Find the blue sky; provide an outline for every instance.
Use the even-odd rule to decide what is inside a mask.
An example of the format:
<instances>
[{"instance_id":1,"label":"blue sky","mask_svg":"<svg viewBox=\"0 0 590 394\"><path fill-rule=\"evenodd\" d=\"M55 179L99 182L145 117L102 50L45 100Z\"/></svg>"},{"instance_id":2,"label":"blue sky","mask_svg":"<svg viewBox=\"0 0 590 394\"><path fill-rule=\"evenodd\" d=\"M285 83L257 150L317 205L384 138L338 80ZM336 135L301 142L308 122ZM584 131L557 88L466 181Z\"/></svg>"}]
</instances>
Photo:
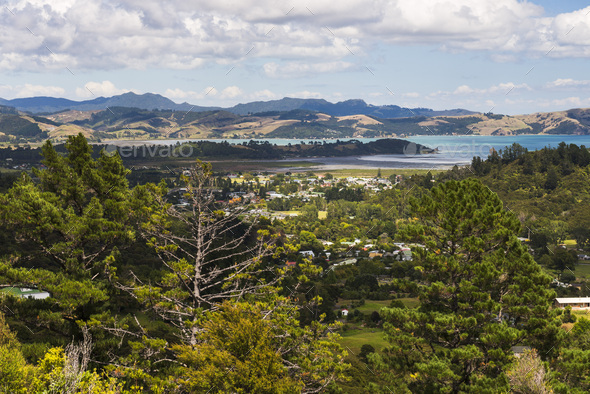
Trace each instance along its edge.
<instances>
[{"instance_id":1,"label":"blue sky","mask_svg":"<svg viewBox=\"0 0 590 394\"><path fill-rule=\"evenodd\" d=\"M438 109L465 108L477 111L511 114L551 111L590 106L590 5L581 1L452 0L327 0L279 2L273 0L199 1L172 0L164 3L157 0L100 1L84 0L8 0L0 11L0 97L9 98L47 95L78 100L118 94L129 91L159 93L175 101L202 105L230 106L242 102L297 97L323 98L332 102L359 98L373 104L390 104Z\"/></svg>"}]
</instances>

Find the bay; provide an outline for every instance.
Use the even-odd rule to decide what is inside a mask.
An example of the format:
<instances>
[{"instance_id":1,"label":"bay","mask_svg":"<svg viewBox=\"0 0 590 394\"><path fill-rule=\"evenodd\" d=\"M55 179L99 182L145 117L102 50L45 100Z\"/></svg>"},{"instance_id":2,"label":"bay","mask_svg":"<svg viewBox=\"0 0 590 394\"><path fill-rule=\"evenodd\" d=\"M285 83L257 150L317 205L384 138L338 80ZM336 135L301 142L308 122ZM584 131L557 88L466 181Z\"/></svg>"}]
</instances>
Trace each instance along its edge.
<instances>
[{"instance_id":1,"label":"bay","mask_svg":"<svg viewBox=\"0 0 590 394\"><path fill-rule=\"evenodd\" d=\"M537 135L491 136L469 135L455 136L432 136L424 135L405 138L409 141L439 150L434 154L420 154L416 152L415 145L410 144L403 155L383 155L317 158L288 159L288 161L304 161L317 163L317 168L326 170L344 168L408 168L437 169L469 164L474 156L485 158L489 155L492 149L499 151L512 144L517 143L530 150L537 150L547 146L556 147L562 142L590 147L590 135ZM161 145L173 145L186 143L194 140L176 139L167 140L129 140L105 141L104 143L118 146L148 144ZM261 143L267 142L278 145L283 145L305 143L347 141L352 139L341 139L310 140L300 139L252 139ZM231 144L248 143L251 139L207 139L212 142L227 142ZM362 142L371 142L381 138L355 138ZM201 139L194 141L205 141Z\"/></svg>"}]
</instances>

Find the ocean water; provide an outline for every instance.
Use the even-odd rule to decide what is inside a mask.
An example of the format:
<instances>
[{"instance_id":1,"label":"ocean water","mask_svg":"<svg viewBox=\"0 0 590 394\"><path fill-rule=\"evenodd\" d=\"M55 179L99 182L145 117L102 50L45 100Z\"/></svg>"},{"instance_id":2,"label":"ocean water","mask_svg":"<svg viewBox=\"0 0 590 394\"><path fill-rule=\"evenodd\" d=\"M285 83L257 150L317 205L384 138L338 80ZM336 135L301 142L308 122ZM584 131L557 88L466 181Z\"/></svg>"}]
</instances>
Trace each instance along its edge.
<instances>
[{"instance_id":1,"label":"ocean water","mask_svg":"<svg viewBox=\"0 0 590 394\"><path fill-rule=\"evenodd\" d=\"M555 147L562 141L568 144L584 145L590 148L590 135L528 135L506 136L480 136L476 135L458 136L429 136L425 135L409 137L406 140L438 150L437 154L418 154L415 145L409 145L407 151L400 155L379 155L337 158L303 158L297 160L316 162L321 169L351 168L447 168L456 165L464 165L469 164L474 156L486 158L493 148L498 151L516 142L530 150L537 150L547 146ZM190 141L182 139L171 139L169 140L152 140L114 141L109 143L120 146L128 145L148 144L169 145L180 144ZM267 141L272 144L280 145L297 144L303 142L308 143L312 140L298 139L254 139L261 142ZM250 141L250 139L212 139L208 141L219 142L227 141L232 144L239 144ZM363 143L377 140L379 138L356 138ZM335 139L319 141L335 142ZM351 139L340 139L340 141L346 141Z\"/></svg>"}]
</instances>

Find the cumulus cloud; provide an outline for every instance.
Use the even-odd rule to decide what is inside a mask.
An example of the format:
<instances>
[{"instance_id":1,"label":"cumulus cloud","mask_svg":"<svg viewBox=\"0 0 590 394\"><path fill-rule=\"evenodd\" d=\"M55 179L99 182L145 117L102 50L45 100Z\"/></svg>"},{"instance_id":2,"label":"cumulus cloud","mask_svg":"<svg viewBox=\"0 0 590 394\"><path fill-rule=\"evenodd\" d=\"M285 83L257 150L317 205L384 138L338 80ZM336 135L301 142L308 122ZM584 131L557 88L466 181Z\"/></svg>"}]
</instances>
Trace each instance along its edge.
<instances>
[{"instance_id":1,"label":"cumulus cloud","mask_svg":"<svg viewBox=\"0 0 590 394\"><path fill-rule=\"evenodd\" d=\"M277 95L273 92L267 89L263 89L265 90L256 91L251 94L250 97L253 100L269 100L276 99Z\"/></svg>"},{"instance_id":2,"label":"cumulus cloud","mask_svg":"<svg viewBox=\"0 0 590 394\"><path fill-rule=\"evenodd\" d=\"M550 89L566 89L585 88L590 86L590 80L576 80L569 78L563 79L559 78L546 84L546 87Z\"/></svg>"},{"instance_id":3,"label":"cumulus cloud","mask_svg":"<svg viewBox=\"0 0 590 394\"><path fill-rule=\"evenodd\" d=\"M165 96L173 100L183 100L197 93L190 91L185 91L177 88L175 89L168 89L162 94Z\"/></svg>"},{"instance_id":4,"label":"cumulus cloud","mask_svg":"<svg viewBox=\"0 0 590 394\"><path fill-rule=\"evenodd\" d=\"M175 0L163 3L157 0L10 0L0 10L0 21L4 29L0 35L0 70L50 70L63 68L78 69L160 68L193 69L211 62L232 63L254 58L277 59L288 63L275 67L268 61L264 72L275 77L339 71L353 66L345 60L364 53L366 48L383 43L436 45L443 50L459 51L484 50L497 60L510 60L517 54L558 57L590 57L590 23L587 17L590 7L552 17L544 16L542 7L532 3L513 0L372 0L369 4L361 0L344 0L335 8L332 1L318 0L306 6L297 2L293 5L267 0L231 2L202 0L196 8L190 2Z\"/></svg>"},{"instance_id":5,"label":"cumulus cloud","mask_svg":"<svg viewBox=\"0 0 590 394\"><path fill-rule=\"evenodd\" d=\"M172 89L168 89L162 94L174 101L188 101L197 99L199 100L204 98L208 96L213 97L217 96L218 90L214 87L210 86L198 92L190 90L183 90L178 88Z\"/></svg>"},{"instance_id":6,"label":"cumulus cloud","mask_svg":"<svg viewBox=\"0 0 590 394\"><path fill-rule=\"evenodd\" d=\"M555 99L551 101L551 106L555 107L568 108L585 106L590 105L590 99L586 98L587 99L582 99L579 97L565 97L567 98Z\"/></svg>"},{"instance_id":7,"label":"cumulus cloud","mask_svg":"<svg viewBox=\"0 0 590 394\"><path fill-rule=\"evenodd\" d=\"M227 87L221 91L220 98L223 99L230 99L242 96L243 92L239 87L235 86L229 86Z\"/></svg>"},{"instance_id":8,"label":"cumulus cloud","mask_svg":"<svg viewBox=\"0 0 590 394\"><path fill-rule=\"evenodd\" d=\"M107 80L100 82L95 82L91 81L85 84L83 88L81 87L76 88L76 95L83 98L96 97L109 97L125 93L132 91L128 89L119 89L111 82Z\"/></svg>"}]
</instances>

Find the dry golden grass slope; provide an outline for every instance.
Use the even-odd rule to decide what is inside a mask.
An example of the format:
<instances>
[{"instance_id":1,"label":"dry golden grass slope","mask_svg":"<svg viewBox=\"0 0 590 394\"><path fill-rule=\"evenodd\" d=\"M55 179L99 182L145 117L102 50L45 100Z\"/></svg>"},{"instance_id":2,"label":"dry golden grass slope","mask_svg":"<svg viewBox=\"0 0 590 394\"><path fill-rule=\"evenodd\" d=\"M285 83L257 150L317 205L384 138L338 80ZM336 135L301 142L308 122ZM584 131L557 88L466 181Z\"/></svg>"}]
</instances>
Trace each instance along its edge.
<instances>
[{"instance_id":1,"label":"dry golden grass slope","mask_svg":"<svg viewBox=\"0 0 590 394\"><path fill-rule=\"evenodd\" d=\"M520 119L513 117L505 116L500 119L492 119L485 117L486 119L469 126L475 134L486 135L513 135L517 130L520 134L532 132L532 127L528 125Z\"/></svg>"},{"instance_id":2,"label":"dry golden grass slope","mask_svg":"<svg viewBox=\"0 0 590 394\"><path fill-rule=\"evenodd\" d=\"M353 120L357 121L357 125L371 125L382 124L382 122L380 122L375 119L365 115L348 115L350 116L345 116L337 117L338 121L347 120ZM320 118L320 120L329 120L324 118ZM322 114L321 115L327 116L329 115Z\"/></svg>"},{"instance_id":3,"label":"dry golden grass slope","mask_svg":"<svg viewBox=\"0 0 590 394\"><path fill-rule=\"evenodd\" d=\"M279 119L279 115L270 116L240 116L224 111L206 113L201 116L193 116L194 120L184 123L188 119L186 113L175 112L170 115L155 117L147 116L140 120L135 114L114 119L108 119L109 125L98 120L93 124L87 121L88 127L81 127L70 122L92 120L92 115L101 111L84 111L70 110L46 116L49 120L63 124L59 126L44 123L42 119L20 114L23 118L38 124L41 129L49 133L50 138L60 140L74 134L81 133L88 137L122 139L149 139L192 138L196 139L217 138L262 138L280 127L299 123L302 120L290 119ZM455 128L464 133L467 127L473 134L486 135L508 135L528 133L535 134L588 134L590 127L590 109L574 109L572 110L511 116L476 114L457 116L442 116L417 119L413 126L439 128L444 133L452 133ZM367 131L369 135L397 136L405 134L404 126L393 127L391 123L360 114L354 115L335 117L322 113L316 113L317 119L308 124L329 122L330 128L338 122L352 130L350 137L363 137ZM412 128L412 119L406 119L408 126ZM10 134L10 130L0 130L0 132Z\"/></svg>"},{"instance_id":4,"label":"dry golden grass slope","mask_svg":"<svg viewBox=\"0 0 590 394\"><path fill-rule=\"evenodd\" d=\"M49 119L59 123L69 123L78 120L84 120L89 119L93 113L101 112L99 110L85 111L74 110L70 110L46 116Z\"/></svg>"}]
</instances>

